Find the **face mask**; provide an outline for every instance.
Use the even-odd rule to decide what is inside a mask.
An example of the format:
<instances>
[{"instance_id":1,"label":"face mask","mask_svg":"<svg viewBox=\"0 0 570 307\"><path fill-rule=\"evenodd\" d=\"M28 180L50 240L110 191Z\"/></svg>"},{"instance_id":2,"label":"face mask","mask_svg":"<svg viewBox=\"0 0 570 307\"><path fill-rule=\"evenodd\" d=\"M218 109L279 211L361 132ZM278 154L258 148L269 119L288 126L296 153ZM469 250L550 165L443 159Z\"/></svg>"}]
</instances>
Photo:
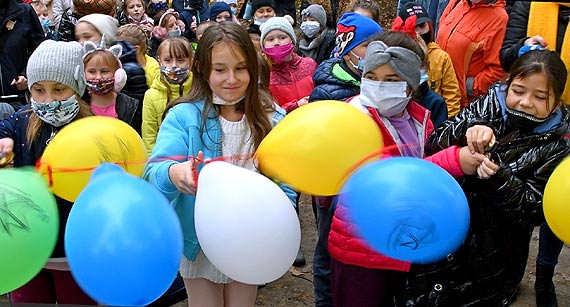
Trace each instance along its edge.
<instances>
[{"instance_id":1,"label":"face mask","mask_svg":"<svg viewBox=\"0 0 570 307\"><path fill-rule=\"evenodd\" d=\"M43 29L45 30L49 29L49 28L51 24L51 23L50 19L40 19L40 23L41 23Z\"/></svg>"},{"instance_id":2,"label":"face mask","mask_svg":"<svg viewBox=\"0 0 570 307\"><path fill-rule=\"evenodd\" d=\"M182 83L185 81L189 74L190 70L189 68L179 67L161 67L161 72L165 78L166 78L169 83L178 84Z\"/></svg>"},{"instance_id":3,"label":"face mask","mask_svg":"<svg viewBox=\"0 0 570 307\"><path fill-rule=\"evenodd\" d=\"M548 117L543 119L535 117L526 113L514 110L508 108L506 109L507 113L506 126L507 130L512 131L517 130L521 132L526 133L533 131L537 127L546 121Z\"/></svg>"},{"instance_id":4,"label":"face mask","mask_svg":"<svg viewBox=\"0 0 570 307\"><path fill-rule=\"evenodd\" d=\"M114 89L115 79L113 78L109 78L107 79L102 79L86 80L86 87L88 88L89 92L90 93L99 96L103 96L109 93Z\"/></svg>"},{"instance_id":5,"label":"face mask","mask_svg":"<svg viewBox=\"0 0 570 307\"><path fill-rule=\"evenodd\" d=\"M407 82L384 82L371 80L366 78L362 78L360 99L363 106L368 106L377 109L380 114L386 117L392 117L401 114L405 109L412 97L407 97L406 91L407 87Z\"/></svg>"},{"instance_id":6,"label":"face mask","mask_svg":"<svg viewBox=\"0 0 570 307\"><path fill-rule=\"evenodd\" d=\"M177 37L181 36L181 30L179 29L175 29L177 30L172 30L168 31L168 37Z\"/></svg>"},{"instance_id":7,"label":"face mask","mask_svg":"<svg viewBox=\"0 0 570 307\"><path fill-rule=\"evenodd\" d=\"M254 18L254 24L259 26L267 21L270 18Z\"/></svg>"},{"instance_id":8,"label":"face mask","mask_svg":"<svg viewBox=\"0 0 570 307\"><path fill-rule=\"evenodd\" d=\"M420 83L419 83L420 85L429 80L429 77L425 69L421 69L420 72Z\"/></svg>"},{"instance_id":9,"label":"face mask","mask_svg":"<svg viewBox=\"0 0 570 307\"><path fill-rule=\"evenodd\" d=\"M269 56L275 64L279 64L286 60L291 54L291 53L293 49L293 44L291 43L287 43L289 44L282 45L266 48L263 50L267 56Z\"/></svg>"},{"instance_id":10,"label":"face mask","mask_svg":"<svg viewBox=\"0 0 570 307\"><path fill-rule=\"evenodd\" d=\"M431 37L430 32L426 32L428 33L421 34L420 36L426 44L428 44L432 41L430 39Z\"/></svg>"},{"instance_id":11,"label":"face mask","mask_svg":"<svg viewBox=\"0 0 570 307\"><path fill-rule=\"evenodd\" d=\"M358 59L358 63L356 66L350 59L349 61L352 66L352 67L361 72L362 72L364 68L365 58L362 58L357 55L356 54L352 52L352 49L349 53L356 57Z\"/></svg>"},{"instance_id":12,"label":"face mask","mask_svg":"<svg viewBox=\"0 0 570 307\"><path fill-rule=\"evenodd\" d=\"M79 112L79 103L77 100L75 94L67 99L58 101L54 101L47 103L40 103L33 100L33 97L31 100L31 107L33 111L40 119L46 123L56 127L62 126L72 121Z\"/></svg>"},{"instance_id":13,"label":"face mask","mask_svg":"<svg viewBox=\"0 0 570 307\"><path fill-rule=\"evenodd\" d=\"M320 29L320 25L318 22L314 21L307 21L302 23L300 27L300 28L305 35L309 38L313 38L319 33Z\"/></svg>"},{"instance_id":14,"label":"face mask","mask_svg":"<svg viewBox=\"0 0 570 307\"><path fill-rule=\"evenodd\" d=\"M234 101L226 101L214 94L213 97L213 104L220 105L234 105L238 103L244 99L245 97L245 95Z\"/></svg>"},{"instance_id":15,"label":"face mask","mask_svg":"<svg viewBox=\"0 0 570 307\"><path fill-rule=\"evenodd\" d=\"M168 9L168 4L165 2L160 2L158 3L151 3L149 8L152 10L157 11L164 11Z\"/></svg>"},{"instance_id":16,"label":"face mask","mask_svg":"<svg viewBox=\"0 0 570 307\"><path fill-rule=\"evenodd\" d=\"M235 16L239 13L238 12L236 7L231 7L230 10L231 8L231 12L233 16Z\"/></svg>"}]
</instances>

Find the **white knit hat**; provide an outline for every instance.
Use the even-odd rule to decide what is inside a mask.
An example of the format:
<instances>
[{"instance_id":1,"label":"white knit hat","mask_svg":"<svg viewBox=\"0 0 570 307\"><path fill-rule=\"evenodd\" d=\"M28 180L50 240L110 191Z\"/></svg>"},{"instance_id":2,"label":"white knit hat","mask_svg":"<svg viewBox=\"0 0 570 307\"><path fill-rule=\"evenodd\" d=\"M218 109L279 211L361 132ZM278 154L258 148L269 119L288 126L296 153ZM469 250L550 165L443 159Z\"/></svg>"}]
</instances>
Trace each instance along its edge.
<instances>
[{"instance_id":1,"label":"white knit hat","mask_svg":"<svg viewBox=\"0 0 570 307\"><path fill-rule=\"evenodd\" d=\"M85 80L83 60L84 49L78 42L58 42L51 40L46 40L39 45L29 58L26 72L28 80L28 88L31 89L32 85L41 81L52 81L61 83L71 88L81 96L85 90Z\"/></svg>"},{"instance_id":2,"label":"white knit hat","mask_svg":"<svg viewBox=\"0 0 570 307\"><path fill-rule=\"evenodd\" d=\"M79 19L77 23L86 22L92 25L102 35L104 35L105 39L107 45L110 45L114 38L116 34L117 29L119 25L117 19L107 15L101 14L89 14Z\"/></svg>"}]
</instances>

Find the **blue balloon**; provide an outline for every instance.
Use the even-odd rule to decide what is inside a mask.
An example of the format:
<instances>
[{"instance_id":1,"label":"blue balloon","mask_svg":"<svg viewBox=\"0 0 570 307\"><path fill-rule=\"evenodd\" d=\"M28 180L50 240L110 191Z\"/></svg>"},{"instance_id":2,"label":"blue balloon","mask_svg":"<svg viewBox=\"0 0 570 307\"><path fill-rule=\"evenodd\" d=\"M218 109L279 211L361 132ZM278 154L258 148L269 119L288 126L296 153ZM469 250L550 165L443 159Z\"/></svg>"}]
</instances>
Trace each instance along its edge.
<instances>
[{"instance_id":1,"label":"blue balloon","mask_svg":"<svg viewBox=\"0 0 570 307\"><path fill-rule=\"evenodd\" d=\"M431 263L442 259L459 248L466 236L469 228L469 207L464 193L455 179L444 170L436 165L418 158L398 157L382 160L366 165L356 171L346 182L341 192L340 203L346 207L351 222L355 224L359 236L378 252L396 259L416 263Z\"/></svg>"},{"instance_id":2,"label":"blue balloon","mask_svg":"<svg viewBox=\"0 0 570 307\"><path fill-rule=\"evenodd\" d=\"M91 180L78 197L70 213L65 233L65 248L72 274L82 289L95 300L103 305L138 306L147 305L161 296L169 287L176 277L181 259L183 242L181 227L176 214L166 198L149 183L107 164L96 169Z\"/></svg>"}]
</instances>

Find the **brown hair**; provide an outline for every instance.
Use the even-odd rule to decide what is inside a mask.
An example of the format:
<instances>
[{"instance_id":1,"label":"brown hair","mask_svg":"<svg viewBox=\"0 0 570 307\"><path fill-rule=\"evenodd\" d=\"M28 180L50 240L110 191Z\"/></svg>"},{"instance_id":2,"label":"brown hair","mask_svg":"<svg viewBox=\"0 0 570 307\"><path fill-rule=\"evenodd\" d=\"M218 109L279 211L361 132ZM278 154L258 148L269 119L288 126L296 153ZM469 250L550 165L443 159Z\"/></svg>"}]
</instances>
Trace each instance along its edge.
<instances>
[{"instance_id":1,"label":"brown hair","mask_svg":"<svg viewBox=\"0 0 570 307\"><path fill-rule=\"evenodd\" d=\"M170 37L162 41L157 50L156 57L160 62L160 57L165 55L164 52L168 52L171 57L178 58L189 58L191 63L193 59L192 48L190 42L184 37ZM161 73L160 78L161 82L166 85L167 93L167 99L166 104L170 103L171 98L172 94L169 84L165 77Z\"/></svg>"},{"instance_id":2,"label":"brown hair","mask_svg":"<svg viewBox=\"0 0 570 307\"><path fill-rule=\"evenodd\" d=\"M39 136L44 123L30 108L30 111L28 123L26 130L26 140L30 146ZM75 93L76 98L79 103L79 110L78 114L74 117L72 121L93 115L88 104L79 97L82 96L78 93Z\"/></svg>"},{"instance_id":3,"label":"brown hair","mask_svg":"<svg viewBox=\"0 0 570 307\"><path fill-rule=\"evenodd\" d=\"M83 62L85 66L92 60L95 59L100 59L106 64L114 71L115 71L120 68L121 68L120 60L110 51L102 49L98 49L89 53L84 57Z\"/></svg>"},{"instance_id":4,"label":"brown hair","mask_svg":"<svg viewBox=\"0 0 570 307\"><path fill-rule=\"evenodd\" d=\"M372 17L372 19L378 23L382 22L381 21L381 10L379 5L376 1L370 0L357 0L352 7L351 10L353 12L358 9L367 10L371 13Z\"/></svg>"},{"instance_id":5,"label":"brown hair","mask_svg":"<svg viewBox=\"0 0 570 307\"><path fill-rule=\"evenodd\" d=\"M245 58L247 71L250 77L250 81L246 90L246 97L236 105L237 109L245 113L245 117L252 132L255 150L272 128L272 124L268 116L269 112L275 111L274 102L269 93L258 86L259 68L257 53L245 28L236 23L228 21L214 24L207 28L198 46L192 68L194 79L189 94L168 105L165 114L171 108L180 103L204 101L204 108L202 112L202 129L206 130L206 120L213 110L219 117L219 108L212 103L213 94L208 82L212 67L212 50L215 46L222 45L230 49L235 55L240 54Z\"/></svg>"},{"instance_id":6,"label":"brown hair","mask_svg":"<svg viewBox=\"0 0 570 307\"><path fill-rule=\"evenodd\" d=\"M125 14L127 14L127 9L129 2L133 1L135 0L124 0L122 7L123 11L124 9ZM145 2L147 1L141 0L137 0L140 1L144 10L143 14L144 13L145 13L148 8L146 3Z\"/></svg>"},{"instance_id":7,"label":"brown hair","mask_svg":"<svg viewBox=\"0 0 570 307\"><path fill-rule=\"evenodd\" d=\"M114 39L115 41L122 40L129 42L132 46L139 46L139 52L146 55L148 48L148 38L143 29L138 26L134 24L125 24L117 29L117 32Z\"/></svg>"}]
</instances>

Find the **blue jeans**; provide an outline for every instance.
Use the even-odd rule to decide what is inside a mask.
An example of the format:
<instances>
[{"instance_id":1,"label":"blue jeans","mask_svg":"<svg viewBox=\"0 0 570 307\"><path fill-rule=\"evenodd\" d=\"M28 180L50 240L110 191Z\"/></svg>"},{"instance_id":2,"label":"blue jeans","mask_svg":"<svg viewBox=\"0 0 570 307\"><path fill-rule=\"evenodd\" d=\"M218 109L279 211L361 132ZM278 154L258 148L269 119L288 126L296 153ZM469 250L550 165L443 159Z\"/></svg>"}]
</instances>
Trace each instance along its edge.
<instances>
[{"instance_id":1,"label":"blue jeans","mask_svg":"<svg viewBox=\"0 0 570 307\"><path fill-rule=\"evenodd\" d=\"M335 196L328 207L317 206L317 232L318 236L314 254L313 265L313 278L315 302L315 307L333 307L331 284L330 276L331 274L331 258L328 249L328 238L334 213L336 207L337 197Z\"/></svg>"},{"instance_id":2,"label":"blue jeans","mask_svg":"<svg viewBox=\"0 0 570 307\"><path fill-rule=\"evenodd\" d=\"M563 243L552 231L546 223L544 223L540 226L539 241L539 245L537 259L537 265L552 268L556 266L558 262L558 258L561 251L563 247Z\"/></svg>"}]
</instances>

